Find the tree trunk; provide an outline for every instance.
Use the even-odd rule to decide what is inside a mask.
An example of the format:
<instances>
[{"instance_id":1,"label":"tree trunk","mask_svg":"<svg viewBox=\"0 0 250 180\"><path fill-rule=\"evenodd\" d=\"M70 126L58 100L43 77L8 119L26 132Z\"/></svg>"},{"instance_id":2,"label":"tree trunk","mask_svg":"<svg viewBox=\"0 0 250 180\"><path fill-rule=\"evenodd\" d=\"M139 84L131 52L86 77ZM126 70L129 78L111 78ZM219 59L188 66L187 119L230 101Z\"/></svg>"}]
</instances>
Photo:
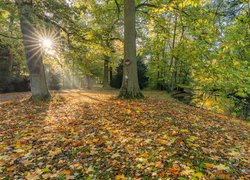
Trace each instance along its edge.
<instances>
[{"instance_id":1,"label":"tree trunk","mask_svg":"<svg viewBox=\"0 0 250 180\"><path fill-rule=\"evenodd\" d=\"M11 64L9 58L10 60L9 54L10 56L10 51L8 47L6 46L4 46L0 44L0 92L3 91L8 90L8 84L10 79L11 73L10 68L11 70Z\"/></svg>"},{"instance_id":2,"label":"tree trunk","mask_svg":"<svg viewBox=\"0 0 250 180\"><path fill-rule=\"evenodd\" d=\"M87 89L90 90L92 89L92 80L91 75L86 74L88 75L86 75L87 85Z\"/></svg>"},{"instance_id":3,"label":"tree trunk","mask_svg":"<svg viewBox=\"0 0 250 180\"><path fill-rule=\"evenodd\" d=\"M172 72L171 81L170 88L170 90L172 93L176 85L176 75L177 71L176 73L177 67L177 59L173 54L171 57ZM177 28L177 22L178 18L176 13L175 15L174 28L174 32L172 46L172 51L176 50L175 49L176 38Z\"/></svg>"},{"instance_id":4,"label":"tree trunk","mask_svg":"<svg viewBox=\"0 0 250 180\"><path fill-rule=\"evenodd\" d=\"M23 44L24 44L26 60L27 64L30 74L30 83L32 95L32 98L36 100L46 100L50 99L51 95L50 94L47 86L42 57L42 53L41 51L38 37L36 35L31 13L32 9L32 0L27 1L21 0L18 4L19 11L20 17L20 22L21 30L23 37Z\"/></svg>"},{"instance_id":5,"label":"tree trunk","mask_svg":"<svg viewBox=\"0 0 250 180\"><path fill-rule=\"evenodd\" d=\"M135 18L135 0L124 0L124 9L125 7L124 14L124 56L123 77L122 88L121 86L119 97L126 98L141 98L144 96L143 95L140 90L138 80L137 66L136 53L136 39Z\"/></svg>"},{"instance_id":6,"label":"tree trunk","mask_svg":"<svg viewBox=\"0 0 250 180\"><path fill-rule=\"evenodd\" d=\"M250 96L249 94L246 100L246 104L244 105L243 112L243 117L246 121L248 119L250 108Z\"/></svg>"},{"instance_id":7,"label":"tree trunk","mask_svg":"<svg viewBox=\"0 0 250 180\"><path fill-rule=\"evenodd\" d=\"M112 67L109 68L110 70L109 69L110 73L110 85L109 83L110 87L113 80L113 68Z\"/></svg>"},{"instance_id":8,"label":"tree trunk","mask_svg":"<svg viewBox=\"0 0 250 180\"><path fill-rule=\"evenodd\" d=\"M103 83L103 87L108 87L109 86L108 77L108 73L109 69L108 68L109 60L108 56L105 56L104 61L104 76Z\"/></svg>"}]
</instances>

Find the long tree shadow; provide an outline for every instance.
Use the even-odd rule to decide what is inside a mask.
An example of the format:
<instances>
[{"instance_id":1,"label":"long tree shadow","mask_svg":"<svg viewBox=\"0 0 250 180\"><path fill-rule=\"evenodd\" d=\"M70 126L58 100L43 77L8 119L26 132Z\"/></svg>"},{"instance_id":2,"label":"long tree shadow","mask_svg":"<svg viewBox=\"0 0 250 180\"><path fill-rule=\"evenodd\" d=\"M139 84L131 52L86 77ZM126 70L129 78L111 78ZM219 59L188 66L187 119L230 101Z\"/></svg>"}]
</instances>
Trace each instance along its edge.
<instances>
[{"instance_id":1,"label":"long tree shadow","mask_svg":"<svg viewBox=\"0 0 250 180\"><path fill-rule=\"evenodd\" d=\"M18 177L28 169L25 165L25 161L33 161L33 165L28 167L32 169L32 166L36 166L37 161L35 149L40 147L40 141L45 134L43 132L45 121L47 117L48 113L51 103L50 101L42 102L34 102L28 98L20 100L17 100L0 104L0 157L4 157L0 161L0 178L5 177L14 178L14 176Z\"/></svg>"},{"instance_id":2,"label":"long tree shadow","mask_svg":"<svg viewBox=\"0 0 250 180\"><path fill-rule=\"evenodd\" d=\"M95 101L104 102L109 102L107 101L96 98L92 96L87 95L83 93L80 93L80 96L83 96Z\"/></svg>"},{"instance_id":3,"label":"long tree shadow","mask_svg":"<svg viewBox=\"0 0 250 180\"><path fill-rule=\"evenodd\" d=\"M28 99L23 99L25 100L2 103L0 106L1 111L0 112L0 129L1 135L4 139L5 140L0 142L3 142L13 144L13 140L14 141L21 138L27 128L31 128L37 126L41 126L44 119L46 118L48 109L49 109L50 102L35 102Z\"/></svg>"},{"instance_id":4,"label":"long tree shadow","mask_svg":"<svg viewBox=\"0 0 250 180\"><path fill-rule=\"evenodd\" d=\"M74 178L83 179L88 178L92 174L101 179L114 179L116 175L123 174L130 177L144 177L153 178L152 172L176 179L188 164L190 173L201 173L206 174L211 171L217 172L216 167L229 169L219 164L228 162L232 158L225 153L239 153L236 147L240 142L243 150L245 142L241 138L246 137L245 130L236 131L233 122L219 121L217 117L205 114L185 105L156 100L145 100L131 101L108 99L109 95L99 101L97 94L92 96L86 93L71 93L64 96L57 96L51 103L39 104L25 101L11 104L1 107L1 126L0 133L1 141L0 155L4 161L4 169L2 174L13 177L14 173L16 177L20 178L27 174L36 175L40 178L46 173L38 171L43 168L48 172L47 177L56 177L71 173L77 174ZM232 179L237 178L241 170L245 170L246 166L242 160L241 169L234 172L227 172ZM205 164L215 167L208 170ZM205 125L203 116L209 118ZM230 169L236 164L228 164ZM236 137L237 141L229 140ZM242 134L237 136L236 132ZM225 132L224 128L228 128Z\"/></svg>"},{"instance_id":5,"label":"long tree shadow","mask_svg":"<svg viewBox=\"0 0 250 180\"><path fill-rule=\"evenodd\" d=\"M75 116L79 121L78 128L83 131L74 131L80 138L73 143L75 147L84 146L83 154L85 154L82 162L87 161L95 166L100 177L113 178L116 173L125 174L129 176L135 176L140 171L145 176L152 177L152 172L148 171L138 170L138 168L131 168L132 165L140 164L140 167L157 167L156 173L160 173L169 174L169 177L177 177L183 169L176 162L180 164L188 164L190 172L194 174L199 173L207 175L211 170L214 173L220 172L217 168L224 168L228 177L235 178L239 175L241 170L245 170L246 166L242 162L242 168L235 171L229 171L237 162L234 164L227 163L234 157L225 154L240 151L235 147L239 146L241 136L245 136L246 130L242 130L242 135L236 135L236 129L232 126L232 122L228 122L213 115L207 115L203 117L209 117L209 121L205 125L201 112L187 112L195 109L181 104L177 106L184 108L181 111L176 109L175 106L171 108L159 101L137 101L133 102L129 101L122 102L118 100L105 103L101 102L89 107L85 116ZM112 174L101 171L104 166L107 169L112 169ZM80 104L79 112L86 112L85 106ZM229 138L237 138L239 142L231 140ZM242 158L246 158L246 154L242 154ZM223 130L228 127L227 131ZM228 165L220 165L224 163ZM213 132L213 137L210 136ZM224 136L228 138L221 138Z\"/></svg>"}]
</instances>

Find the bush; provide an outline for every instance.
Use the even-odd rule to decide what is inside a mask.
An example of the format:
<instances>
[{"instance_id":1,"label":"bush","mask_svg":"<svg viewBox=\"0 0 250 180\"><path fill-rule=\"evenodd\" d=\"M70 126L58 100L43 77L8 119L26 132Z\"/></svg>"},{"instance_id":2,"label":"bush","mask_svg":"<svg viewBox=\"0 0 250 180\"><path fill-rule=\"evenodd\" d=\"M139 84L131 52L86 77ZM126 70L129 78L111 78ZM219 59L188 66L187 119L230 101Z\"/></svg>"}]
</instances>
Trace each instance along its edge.
<instances>
[{"instance_id":1,"label":"bush","mask_svg":"<svg viewBox=\"0 0 250 180\"><path fill-rule=\"evenodd\" d=\"M0 91L1 92L23 92L30 91L30 81L28 77L26 76L13 76L15 77L11 77L8 82Z\"/></svg>"}]
</instances>

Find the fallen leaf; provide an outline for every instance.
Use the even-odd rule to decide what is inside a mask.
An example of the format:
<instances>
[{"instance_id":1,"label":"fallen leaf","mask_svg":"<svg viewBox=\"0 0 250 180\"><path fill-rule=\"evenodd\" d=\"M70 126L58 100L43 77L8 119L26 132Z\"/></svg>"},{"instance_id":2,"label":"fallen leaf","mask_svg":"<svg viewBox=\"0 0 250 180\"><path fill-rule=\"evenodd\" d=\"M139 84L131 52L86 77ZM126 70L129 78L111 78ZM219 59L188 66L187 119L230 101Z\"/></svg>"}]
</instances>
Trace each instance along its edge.
<instances>
[{"instance_id":1,"label":"fallen leaf","mask_svg":"<svg viewBox=\"0 0 250 180\"><path fill-rule=\"evenodd\" d=\"M120 175L118 175L114 178L117 180L126 180L126 177L122 174Z\"/></svg>"}]
</instances>

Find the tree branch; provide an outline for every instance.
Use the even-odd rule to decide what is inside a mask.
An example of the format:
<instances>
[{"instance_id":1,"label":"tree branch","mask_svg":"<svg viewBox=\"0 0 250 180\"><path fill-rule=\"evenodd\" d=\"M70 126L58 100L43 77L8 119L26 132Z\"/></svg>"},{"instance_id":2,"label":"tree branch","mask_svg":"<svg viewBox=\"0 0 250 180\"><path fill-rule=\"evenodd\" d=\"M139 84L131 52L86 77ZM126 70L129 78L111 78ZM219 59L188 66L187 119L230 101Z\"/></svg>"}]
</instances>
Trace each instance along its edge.
<instances>
[{"instance_id":1,"label":"tree branch","mask_svg":"<svg viewBox=\"0 0 250 180\"><path fill-rule=\"evenodd\" d=\"M147 3L144 3L140 4L135 7L136 9L137 10L142 7L149 7L154 8L158 8L158 6L151 4Z\"/></svg>"},{"instance_id":2,"label":"tree branch","mask_svg":"<svg viewBox=\"0 0 250 180\"><path fill-rule=\"evenodd\" d=\"M117 7L117 11L118 19L120 19L120 15L121 9L120 11L120 6L117 0L115 0L115 3Z\"/></svg>"}]
</instances>

